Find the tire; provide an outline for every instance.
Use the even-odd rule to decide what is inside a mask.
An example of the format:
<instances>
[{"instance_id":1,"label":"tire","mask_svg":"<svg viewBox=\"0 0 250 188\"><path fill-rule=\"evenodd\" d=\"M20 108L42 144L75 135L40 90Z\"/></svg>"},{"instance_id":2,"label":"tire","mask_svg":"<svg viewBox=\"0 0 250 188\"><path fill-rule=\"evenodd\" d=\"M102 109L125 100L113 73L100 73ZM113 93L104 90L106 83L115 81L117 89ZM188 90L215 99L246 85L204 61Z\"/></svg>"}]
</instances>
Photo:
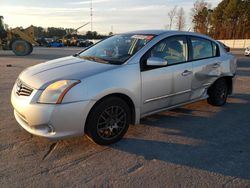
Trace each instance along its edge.
<instances>
[{"instance_id":1,"label":"tire","mask_svg":"<svg viewBox=\"0 0 250 188\"><path fill-rule=\"evenodd\" d=\"M20 56L24 56L28 55L32 52L32 48L33 48L31 44L23 40L15 40L12 44L11 46L12 50L13 51L15 55Z\"/></svg>"},{"instance_id":2,"label":"tire","mask_svg":"<svg viewBox=\"0 0 250 188\"><path fill-rule=\"evenodd\" d=\"M102 101L95 106L94 107L91 111L88 117L86 125L86 132L89 137L96 143L100 145L109 145L117 142L122 139L122 138L126 133L128 129L129 125L131 121L131 112L128 105L121 99L116 97L111 97Z\"/></svg>"},{"instance_id":3,"label":"tire","mask_svg":"<svg viewBox=\"0 0 250 188\"><path fill-rule=\"evenodd\" d=\"M33 45L29 43L30 47L29 53L26 55L30 55L33 51Z\"/></svg>"},{"instance_id":4,"label":"tire","mask_svg":"<svg viewBox=\"0 0 250 188\"><path fill-rule=\"evenodd\" d=\"M226 103L228 95L228 85L226 80L222 78L218 80L210 87L212 88L209 88L208 93L209 97L207 101L208 101L208 103L214 106L222 106Z\"/></svg>"}]
</instances>

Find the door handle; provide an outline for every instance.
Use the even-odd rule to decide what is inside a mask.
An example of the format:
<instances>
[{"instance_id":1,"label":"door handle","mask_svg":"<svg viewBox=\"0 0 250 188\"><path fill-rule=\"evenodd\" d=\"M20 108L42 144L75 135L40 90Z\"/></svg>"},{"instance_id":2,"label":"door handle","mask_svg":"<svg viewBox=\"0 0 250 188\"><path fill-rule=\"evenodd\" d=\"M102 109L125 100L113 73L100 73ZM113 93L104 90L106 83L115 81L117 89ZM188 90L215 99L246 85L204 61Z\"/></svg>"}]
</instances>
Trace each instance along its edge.
<instances>
[{"instance_id":1,"label":"door handle","mask_svg":"<svg viewBox=\"0 0 250 188\"><path fill-rule=\"evenodd\" d=\"M187 76L193 73L192 71L186 70L182 73L182 76Z\"/></svg>"},{"instance_id":2,"label":"door handle","mask_svg":"<svg viewBox=\"0 0 250 188\"><path fill-rule=\"evenodd\" d=\"M217 68L220 67L220 63L214 63L213 66L213 68Z\"/></svg>"}]
</instances>

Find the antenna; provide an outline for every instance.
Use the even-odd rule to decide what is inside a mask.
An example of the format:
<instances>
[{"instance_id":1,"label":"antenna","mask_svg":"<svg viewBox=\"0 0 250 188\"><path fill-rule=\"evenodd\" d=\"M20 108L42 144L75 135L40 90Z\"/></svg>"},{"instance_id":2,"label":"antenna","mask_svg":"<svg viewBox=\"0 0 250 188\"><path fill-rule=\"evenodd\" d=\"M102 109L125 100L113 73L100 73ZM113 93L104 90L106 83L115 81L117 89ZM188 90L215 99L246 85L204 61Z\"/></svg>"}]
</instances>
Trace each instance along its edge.
<instances>
[{"instance_id":1,"label":"antenna","mask_svg":"<svg viewBox=\"0 0 250 188\"><path fill-rule=\"evenodd\" d=\"M90 6L90 10L91 24L91 32L93 32L93 4L92 0L89 2L91 3Z\"/></svg>"}]
</instances>

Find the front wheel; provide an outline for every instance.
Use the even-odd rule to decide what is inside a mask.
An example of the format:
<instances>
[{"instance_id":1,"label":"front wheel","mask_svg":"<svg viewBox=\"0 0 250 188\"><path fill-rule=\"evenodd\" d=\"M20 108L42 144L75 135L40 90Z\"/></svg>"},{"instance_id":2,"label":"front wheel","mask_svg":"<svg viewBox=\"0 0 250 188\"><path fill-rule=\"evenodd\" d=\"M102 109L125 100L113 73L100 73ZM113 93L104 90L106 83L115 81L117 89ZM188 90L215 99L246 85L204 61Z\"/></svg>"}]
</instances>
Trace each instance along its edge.
<instances>
[{"instance_id":1,"label":"front wheel","mask_svg":"<svg viewBox=\"0 0 250 188\"><path fill-rule=\"evenodd\" d=\"M222 78L218 80L210 87L208 91L209 98L208 99L208 103L214 106L222 106L226 103L228 95L228 85L226 80Z\"/></svg>"},{"instance_id":2,"label":"front wheel","mask_svg":"<svg viewBox=\"0 0 250 188\"><path fill-rule=\"evenodd\" d=\"M124 136L128 129L129 125L131 121L131 115L129 107L122 99L116 97L112 97L102 101L93 108L95 109L91 110L91 111L86 124L86 132L89 137L96 143L100 145L109 145L119 141Z\"/></svg>"}]
</instances>

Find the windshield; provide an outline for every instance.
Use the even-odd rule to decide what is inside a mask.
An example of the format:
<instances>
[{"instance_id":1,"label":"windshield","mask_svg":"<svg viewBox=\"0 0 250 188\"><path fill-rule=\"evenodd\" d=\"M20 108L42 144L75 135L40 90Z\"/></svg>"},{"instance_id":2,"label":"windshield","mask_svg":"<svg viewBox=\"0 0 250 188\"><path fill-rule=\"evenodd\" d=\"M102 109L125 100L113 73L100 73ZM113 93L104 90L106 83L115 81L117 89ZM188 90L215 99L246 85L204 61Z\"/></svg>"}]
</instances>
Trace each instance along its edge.
<instances>
[{"instance_id":1,"label":"windshield","mask_svg":"<svg viewBox=\"0 0 250 188\"><path fill-rule=\"evenodd\" d=\"M79 57L84 59L93 61L101 63L114 64L120 65L124 63L137 52L146 45L149 41L153 39L154 35L141 35L129 34L126 34L122 35L116 35L109 38L101 42L86 50L79 54Z\"/></svg>"}]
</instances>

